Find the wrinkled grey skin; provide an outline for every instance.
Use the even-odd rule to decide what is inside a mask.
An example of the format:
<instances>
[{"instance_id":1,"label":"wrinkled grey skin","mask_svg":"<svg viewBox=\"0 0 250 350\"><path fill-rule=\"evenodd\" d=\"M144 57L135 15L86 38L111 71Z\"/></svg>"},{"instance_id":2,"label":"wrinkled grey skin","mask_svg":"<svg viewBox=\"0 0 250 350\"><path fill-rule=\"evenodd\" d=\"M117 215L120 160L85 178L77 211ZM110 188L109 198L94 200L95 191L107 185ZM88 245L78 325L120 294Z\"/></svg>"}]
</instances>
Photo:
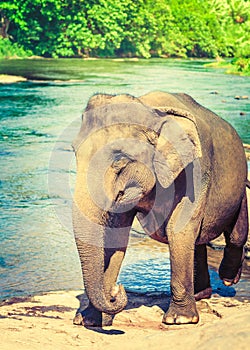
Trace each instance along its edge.
<instances>
[{"instance_id":1,"label":"wrinkled grey skin","mask_svg":"<svg viewBox=\"0 0 250 350\"><path fill-rule=\"evenodd\" d=\"M86 310L76 315L74 323L90 326L110 325L114 314L119 312L126 306L127 300L123 286L116 286L116 282L128 242L129 231L136 215L147 234L159 241L169 244L171 264L171 286L172 296L170 306L163 319L166 324L197 323L199 318L194 300L210 297L211 291L207 264L206 243L224 233L226 241L226 247L219 271L220 276L226 285L237 283L240 277L243 249L247 238L248 226L246 191L247 170L245 156L241 141L235 131L229 124L185 94L169 94L162 92L153 92L138 98L127 95L95 95L89 101L83 116L81 129L73 145L75 150L77 161L77 175L73 211L73 226L82 268L85 290L90 302Z\"/></svg>"}]
</instances>

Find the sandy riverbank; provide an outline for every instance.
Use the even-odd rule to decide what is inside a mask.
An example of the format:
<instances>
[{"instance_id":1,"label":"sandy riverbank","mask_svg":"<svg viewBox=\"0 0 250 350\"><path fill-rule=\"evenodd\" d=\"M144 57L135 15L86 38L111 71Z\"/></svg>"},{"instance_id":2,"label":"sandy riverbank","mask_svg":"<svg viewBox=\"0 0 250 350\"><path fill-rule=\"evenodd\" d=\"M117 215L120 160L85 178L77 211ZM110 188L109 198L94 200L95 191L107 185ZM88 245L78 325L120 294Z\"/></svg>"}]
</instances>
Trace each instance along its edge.
<instances>
[{"instance_id":1,"label":"sandy riverbank","mask_svg":"<svg viewBox=\"0 0 250 350\"><path fill-rule=\"evenodd\" d=\"M21 76L10 75L0 74L0 83L3 84L17 83L18 82L27 81L27 79Z\"/></svg>"},{"instance_id":2,"label":"sandy riverbank","mask_svg":"<svg viewBox=\"0 0 250 350\"><path fill-rule=\"evenodd\" d=\"M197 325L175 326L168 326L161 324L162 312L162 307L168 303L168 297L153 298L149 296L140 296L129 293L129 308L116 316L113 325L104 329L91 330L81 326L72 325L72 319L79 304L77 297L80 293L71 291L72 292L57 292L31 298L18 302L2 305L0 309L0 328L1 332L0 343L1 350L19 350L90 349L95 350L108 349L131 350L192 349L214 349L226 350L229 346L232 350L248 349L250 341L249 327L250 323L250 303L246 301L239 301L233 298L220 297L215 294L210 300L197 302L200 315L200 321Z\"/></svg>"}]
</instances>

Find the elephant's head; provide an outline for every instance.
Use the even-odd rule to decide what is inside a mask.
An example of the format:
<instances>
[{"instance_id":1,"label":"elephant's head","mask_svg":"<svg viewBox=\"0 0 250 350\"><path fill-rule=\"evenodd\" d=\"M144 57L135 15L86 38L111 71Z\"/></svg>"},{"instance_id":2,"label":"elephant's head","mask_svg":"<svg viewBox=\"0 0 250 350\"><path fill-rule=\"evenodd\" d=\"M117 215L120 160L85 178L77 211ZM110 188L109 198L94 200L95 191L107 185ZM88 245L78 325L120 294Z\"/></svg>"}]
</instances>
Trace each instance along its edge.
<instances>
[{"instance_id":1,"label":"elephant's head","mask_svg":"<svg viewBox=\"0 0 250 350\"><path fill-rule=\"evenodd\" d=\"M108 95L97 95L91 99L83 116L81 129L74 143L77 162L77 174L74 198L73 221L74 230L82 267L86 292L92 304L100 311L110 314L114 314L122 310L126 304L126 295L123 287L115 284L127 245L129 231L136 212L148 204L148 199L155 190L156 186L167 188L187 165L201 155L200 144L194 118L185 112L178 117L169 112L167 108L152 108L143 104L138 100L128 96L113 97Z\"/></svg>"}]
</instances>

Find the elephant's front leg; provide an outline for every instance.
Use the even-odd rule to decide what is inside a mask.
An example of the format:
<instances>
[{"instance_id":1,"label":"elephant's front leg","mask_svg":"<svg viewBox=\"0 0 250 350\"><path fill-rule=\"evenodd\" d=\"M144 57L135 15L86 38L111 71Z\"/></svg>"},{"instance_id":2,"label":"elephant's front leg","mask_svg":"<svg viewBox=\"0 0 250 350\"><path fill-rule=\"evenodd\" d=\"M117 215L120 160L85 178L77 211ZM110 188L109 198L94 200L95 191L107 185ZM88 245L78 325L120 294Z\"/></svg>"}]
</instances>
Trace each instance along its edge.
<instances>
[{"instance_id":1,"label":"elephant's front leg","mask_svg":"<svg viewBox=\"0 0 250 350\"><path fill-rule=\"evenodd\" d=\"M83 310L82 311L80 306L80 310L77 311L76 315L73 320L73 324L78 325L83 325L86 327L97 327L108 326L112 325L113 317L114 316L103 313L99 311L93 306L91 302L90 301L88 307Z\"/></svg>"},{"instance_id":2,"label":"elephant's front leg","mask_svg":"<svg viewBox=\"0 0 250 350\"><path fill-rule=\"evenodd\" d=\"M83 325L87 327L96 327L111 326L113 322L114 315L107 314L96 309L89 300L89 305L81 310L81 305L75 316L73 322L76 325ZM105 263L104 284L105 290L108 295L110 292L110 288L112 291L112 286L114 286L117 280L121 264L125 250L125 248L123 248L118 251L115 249L105 249ZM115 291L113 288L113 292L115 295ZM111 264L111 260L112 262L112 267ZM112 295L109 296L112 298Z\"/></svg>"},{"instance_id":3,"label":"elephant's front leg","mask_svg":"<svg viewBox=\"0 0 250 350\"><path fill-rule=\"evenodd\" d=\"M76 325L83 325L87 327L97 327L108 326L112 325L113 317L112 315L109 315L102 312L96 309L91 302L90 300L88 306L84 305L81 304L72 322ZM108 262L110 258L109 254L106 254L105 265L108 265ZM115 276L113 276L113 282L115 285ZM110 277L108 279L110 282ZM94 280L94 275L93 278Z\"/></svg>"},{"instance_id":4,"label":"elephant's front leg","mask_svg":"<svg viewBox=\"0 0 250 350\"><path fill-rule=\"evenodd\" d=\"M170 248L171 270L171 287L172 299L168 310L163 318L163 322L167 324L177 324L198 323L199 317L196 307L194 294L193 275L194 253L194 240L190 240L190 232L186 233L178 233L175 238L171 239Z\"/></svg>"},{"instance_id":5,"label":"elephant's front leg","mask_svg":"<svg viewBox=\"0 0 250 350\"><path fill-rule=\"evenodd\" d=\"M194 292L194 259L195 241L199 233L201 220L197 214L198 208L194 211L192 218L188 220L182 217L183 211L182 212L183 205L180 204L176 209L167 227L170 252L171 268L171 287L172 299L168 310L163 318L163 322L167 324L178 324L197 323L199 320L199 316L196 308Z\"/></svg>"}]
</instances>

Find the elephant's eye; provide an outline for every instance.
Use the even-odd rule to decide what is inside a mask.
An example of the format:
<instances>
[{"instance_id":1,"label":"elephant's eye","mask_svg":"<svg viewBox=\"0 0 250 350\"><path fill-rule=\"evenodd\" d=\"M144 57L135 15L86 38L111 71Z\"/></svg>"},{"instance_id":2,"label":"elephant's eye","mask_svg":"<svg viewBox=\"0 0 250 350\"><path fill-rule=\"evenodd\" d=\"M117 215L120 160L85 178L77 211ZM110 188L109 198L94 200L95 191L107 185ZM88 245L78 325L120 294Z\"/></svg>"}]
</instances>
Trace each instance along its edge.
<instances>
[{"instance_id":1,"label":"elephant's eye","mask_svg":"<svg viewBox=\"0 0 250 350\"><path fill-rule=\"evenodd\" d=\"M131 162L130 160L126 158L123 158L113 163L113 165L112 165L115 170L116 174L119 175L120 175L120 174L125 167L126 169L127 164Z\"/></svg>"}]
</instances>

